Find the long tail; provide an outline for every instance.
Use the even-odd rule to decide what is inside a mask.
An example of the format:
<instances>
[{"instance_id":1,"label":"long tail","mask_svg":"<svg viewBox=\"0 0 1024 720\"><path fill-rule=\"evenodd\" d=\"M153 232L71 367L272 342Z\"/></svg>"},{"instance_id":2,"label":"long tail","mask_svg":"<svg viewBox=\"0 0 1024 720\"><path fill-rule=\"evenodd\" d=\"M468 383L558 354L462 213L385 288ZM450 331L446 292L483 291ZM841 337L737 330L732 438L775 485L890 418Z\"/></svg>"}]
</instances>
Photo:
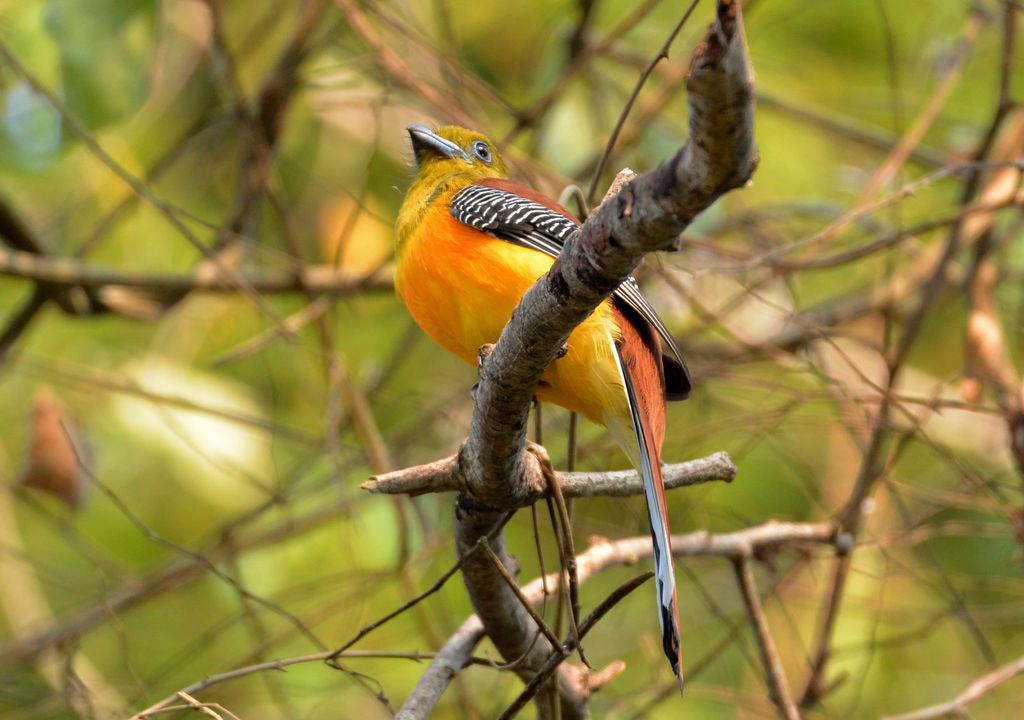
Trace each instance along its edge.
<instances>
[{"instance_id":1,"label":"long tail","mask_svg":"<svg viewBox=\"0 0 1024 720\"><path fill-rule=\"evenodd\" d=\"M615 355L627 397L638 457L632 458L643 478L650 529L653 541L658 608L663 640L663 649L679 682L680 693L684 686L678 613L678 606L666 499L660 460L660 449L664 431L664 392L660 366L660 353L642 340L636 328L627 322L622 323L623 342L615 347Z\"/></svg>"}]
</instances>

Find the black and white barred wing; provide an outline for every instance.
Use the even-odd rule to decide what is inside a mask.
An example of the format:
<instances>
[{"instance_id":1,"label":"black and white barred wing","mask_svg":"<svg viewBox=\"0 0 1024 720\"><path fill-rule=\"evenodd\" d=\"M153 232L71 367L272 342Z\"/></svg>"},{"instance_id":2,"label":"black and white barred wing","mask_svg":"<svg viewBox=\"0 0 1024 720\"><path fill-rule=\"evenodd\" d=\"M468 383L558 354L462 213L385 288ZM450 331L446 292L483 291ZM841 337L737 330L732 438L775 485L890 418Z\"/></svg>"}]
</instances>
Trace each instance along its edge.
<instances>
[{"instance_id":1,"label":"black and white barred wing","mask_svg":"<svg viewBox=\"0 0 1024 720\"><path fill-rule=\"evenodd\" d=\"M579 224L570 217L522 195L499 188L485 185L471 185L458 192L451 203L450 211L454 218L464 224L503 240L556 257L560 254L566 242L578 230ZM676 342L655 311L641 293L639 286L633 277L628 277L613 294L653 327L664 341L682 373L681 386L677 385L674 390L675 396L684 397L689 393L688 372Z\"/></svg>"},{"instance_id":2,"label":"black and white barred wing","mask_svg":"<svg viewBox=\"0 0 1024 720\"><path fill-rule=\"evenodd\" d=\"M557 257L565 243L579 226L574 220L532 200L504 190L480 185L471 185L459 192L451 203L451 213L459 222L504 240Z\"/></svg>"}]
</instances>

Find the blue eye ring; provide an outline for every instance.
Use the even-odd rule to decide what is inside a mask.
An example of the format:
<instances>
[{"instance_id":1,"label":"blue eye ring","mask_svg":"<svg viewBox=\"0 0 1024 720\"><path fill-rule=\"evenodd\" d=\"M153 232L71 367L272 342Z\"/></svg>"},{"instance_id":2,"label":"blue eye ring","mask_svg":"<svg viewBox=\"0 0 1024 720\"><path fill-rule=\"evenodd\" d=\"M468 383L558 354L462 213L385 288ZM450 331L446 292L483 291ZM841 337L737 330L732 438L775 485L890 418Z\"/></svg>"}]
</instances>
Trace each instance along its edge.
<instances>
[{"instance_id":1,"label":"blue eye ring","mask_svg":"<svg viewBox=\"0 0 1024 720\"><path fill-rule=\"evenodd\" d=\"M490 164L492 160L491 150L486 142L478 140L471 145L471 148L473 155L483 162Z\"/></svg>"}]
</instances>

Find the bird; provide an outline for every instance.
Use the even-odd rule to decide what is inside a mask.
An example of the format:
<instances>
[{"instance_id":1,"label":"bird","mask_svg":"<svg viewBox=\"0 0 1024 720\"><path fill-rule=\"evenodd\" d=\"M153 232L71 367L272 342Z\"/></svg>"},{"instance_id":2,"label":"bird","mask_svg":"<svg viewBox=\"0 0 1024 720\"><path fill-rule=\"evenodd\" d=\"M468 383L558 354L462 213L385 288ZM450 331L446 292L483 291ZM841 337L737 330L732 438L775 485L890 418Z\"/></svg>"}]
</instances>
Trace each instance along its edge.
<instances>
[{"instance_id":1,"label":"bird","mask_svg":"<svg viewBox=\"0 0 1024 720\"><path fill-rule=\"evenodd\" d=\"M479 132L456 126L429 128L418 123L408 127L416 167L396 220L396 290L419 326L441 346L475 368L481 346L496 342L522 296L549 268L581 223L566 209L536 191L510 180L508 168L493 142ZM664 652L683 691L683 680L677 592L671 550L671 540L660 455L665 433L665 401L688 398L692 387L689 372L673 337L630 276L571 333L562 354L543 372L536 390L537 400L557 404L606 428L643 478L654 556L657 602Z\"/></svg>"}]
</instances>

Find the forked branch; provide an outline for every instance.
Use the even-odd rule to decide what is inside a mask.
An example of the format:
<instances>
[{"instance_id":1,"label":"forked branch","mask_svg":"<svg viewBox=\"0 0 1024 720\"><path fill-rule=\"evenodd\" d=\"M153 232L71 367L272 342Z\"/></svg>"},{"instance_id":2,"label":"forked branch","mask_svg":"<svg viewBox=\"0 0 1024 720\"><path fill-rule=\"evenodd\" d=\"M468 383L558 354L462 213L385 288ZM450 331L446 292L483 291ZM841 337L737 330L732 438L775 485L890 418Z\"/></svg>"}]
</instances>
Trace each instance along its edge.
<instances>
[{"instance_id":1,"label":"forked branch","mask_svg":"<svg viewBox=\"0 0 1024 720\"><path fill-rule=\"evenodd\" d=\"M536 482L543 474L538 454L525 451L528 411L541 374L557 356L573 329L630 275L647 252L676 249L680 232L699 214L723 194L746 183L756 167L757 153L753 138L753 82L738 1L719 0L715 19L691 61L688 83L691 138L673 157L623 185L619 193L605 201L567 244L549 272L526 293L490 355L483 360L470 433L459 454L460 501L456 515L456 537L460 553L468 552L505 511L523 506L541 494L545 486ZM517 672L527 684L555 649L539 630L491 564L477 554L466 561L462 572L472 602L489 635L506 661L517 660ZM585 718L589 691L578 674L562 664L556 676L563 718ZM492 545L503 559L504 547L500 535ZM550 710L546 703L537 704L541 718Z\"/></svg>"}]
</instances>

